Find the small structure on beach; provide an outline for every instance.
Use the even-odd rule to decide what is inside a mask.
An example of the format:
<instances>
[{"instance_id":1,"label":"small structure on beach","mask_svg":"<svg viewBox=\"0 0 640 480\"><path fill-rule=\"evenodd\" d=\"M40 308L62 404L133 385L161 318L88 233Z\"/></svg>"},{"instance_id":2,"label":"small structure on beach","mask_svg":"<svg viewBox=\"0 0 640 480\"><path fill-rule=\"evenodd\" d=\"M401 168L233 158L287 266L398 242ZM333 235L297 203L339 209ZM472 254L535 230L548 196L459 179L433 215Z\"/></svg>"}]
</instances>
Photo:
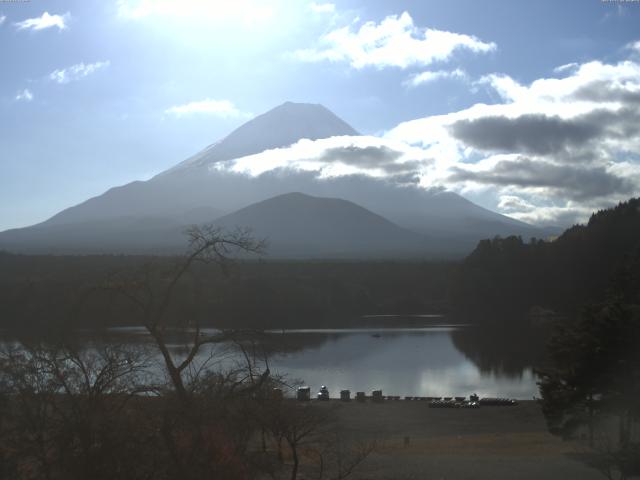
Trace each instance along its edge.
<instances>
[{"instance_id":1,"label":"small structure on beach","mask_svg":"<svg viewBox=\"0 0 640 480\"><path fill-rule=\"evenodd\" d=\"M317 399L321 401L327 401L330 399L330 395L328 389L324 384L323 386L321 386L320 390L317 395Z\"/></svg>"},{"instance_id":2,"label":"small structure on beach","mask_svg":"<svg viewBox=\"0 0 640 480\"><path fill-rule=\"evenodd\" d=\"M378 403L379 403L383 402L383 399L382 390L376 390L372 391L372 401Z\"/></svg>"},{"instance_id":3,"label":"small structure on beach","mask_svg":"<svg viewBox=\"0 0 640 480\"><path fill-rule=\"evenodd\" d=\"M297 393L297 400L300 401L310 401L310 387L306 386L302 386L298 388Z\"/></svg>"},{"instance_id":4,"label":"small structure on beach","mask_svg":"<svg viewBox=\"0 0 640 480\"><path fill-rule=\"evenodd\" d=\"M361 392L356 392L356 401L364 403L366 400L365 392L359 391Z\"/></svg>"},{"instance_id":5,"label":"small structure on beach","mask_svg":"<svg viewBox=\"0 0 640 480\"><path fill-rule=\"evenodd\" d=\"M347 402L351 400L350 394L350 390L341 390L340 393L340 400L343 401Z\"/></svg>"}]
</instances>

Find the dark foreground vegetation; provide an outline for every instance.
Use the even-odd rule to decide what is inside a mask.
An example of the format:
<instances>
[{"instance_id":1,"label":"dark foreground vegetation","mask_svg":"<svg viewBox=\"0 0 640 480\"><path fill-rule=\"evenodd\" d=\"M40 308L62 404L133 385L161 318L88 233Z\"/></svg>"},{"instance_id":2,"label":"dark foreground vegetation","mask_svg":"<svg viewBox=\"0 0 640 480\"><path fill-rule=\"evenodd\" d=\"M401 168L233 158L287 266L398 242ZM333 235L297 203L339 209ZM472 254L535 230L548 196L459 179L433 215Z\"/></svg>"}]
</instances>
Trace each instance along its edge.
<instances>
[{"instance_id":1,"label":"dark foreground vegetation","mask_svg":"<svg viewBox=\"0 0 640 480\"><path fill-rule=\"evenodd\" d=\"M20 349L4 352L0 364L0 477L4 479L202 479L297 478L299 471L317 478L346 478L374 448L375 443L355 441L342 432L330 408L325 405L304 404L282 399L273 388L284 387L280 379L273 378L261 360L247 356L247 363L226 371L211 371L196 374L195 364L180 372L180 386L172 379L152 381L145 376L147 365L139 352L118 348L79 350L69 345L52 347L22 345Z\"/></svg>"},{"instance_id":2,"label":"dark foreground vegetation","mask_svg":"<svg viewBox=\"0 0 640 480\"><path fill-rule=\"evenodd\" d=\"M586 307L578 320L558 324L548 346L549 361L546 366L538 371L542 408L551 432L563 438L583 438L590 449L584 456L585 460L608 478L638 478L640 472L640 292L630 295L613 289L607 302Z\"/></svg>"}]
</instances>

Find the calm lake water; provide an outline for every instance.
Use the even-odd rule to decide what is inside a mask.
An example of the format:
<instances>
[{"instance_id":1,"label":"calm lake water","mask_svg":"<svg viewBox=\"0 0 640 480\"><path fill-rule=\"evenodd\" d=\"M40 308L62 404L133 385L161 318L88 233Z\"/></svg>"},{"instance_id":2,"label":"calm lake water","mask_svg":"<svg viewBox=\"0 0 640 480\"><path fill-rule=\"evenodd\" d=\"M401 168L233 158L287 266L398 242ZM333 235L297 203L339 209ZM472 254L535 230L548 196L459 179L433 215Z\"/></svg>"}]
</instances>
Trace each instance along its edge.
<instances>
[{"instance_id":1,"label":"calm lake water","mask_svg":"<svg viewBox=\"0 0 640 480\"><path fill-rule=\"evenodd\" d=\"M327 385L333 397L337 397L341 389L370 392L382 388L384 395L415 396L467 396L474 393L484 396L506 397L530 400L538 391L532 367L533 361L525 347L512 338L501 338L499 334L462 326L433 326L417 327L290 330L269 332L262 341L270 351L269 366L272 372L284 375L293 384L296 380L310 386L315 395L321 385ZM218 363L219 367L238 359L238 354L232 351ZM180 344L171 345L179 352ZM527 345L531 343L525 335L524 341Z\"/></svg>"},{"instance_id":2,"label":"calm lake water","mask_svg":"<svg viewBox=\"0 0 640 480\"><path fill-rule=\"evenodd\" d=\"M328 387L334 397L343 389L370 392L375 389L382 389L385 395L418 396L467 396L474 393L484 396L494 396L530 399L537 394L536 379L531 368L524 368L518 372L511 372L483 370L455 346L452 335L459 329L451 327L427 327L419 328L297 331L286 333L294 344L297 340L306 345L302 350L276 354L271 360L271 369L295 379L300 379L315 392L324 384Z\"/></svg>"},{"instance_id":3,"label":"calm lake water","mask_svg":"<svg viewBox=\"0 0 640 480\"><path fill-rule=\"evenodd\" d=\"M258 341L258 350L269 350L269 366L272 372L284 375L292 386L297 381L310 386L314 395L322 385L327 385L333 397L337 397L341 389L370 392L382 388L384 395L415 396L467 396L474 393L484 396L530 399L539 393L532 367L534 363L530 335L519 333L518 338L506 337L500 332L489 332L477 328L460 326L432 325L396 328L391 327L270 331ZM146 349L152 358L151 367L155 374L163 372L161 357L142 328L113 329L107 343L124 343ZM216 346L217 353L209 367L223 370L243 360L239 350L232 345ZM177 357L184 353L184 346L177 341L169 345ZM197 361L202 363L209 360L209 353L204 351ZM84 344L89 348L92 341Z\"/></svg>"}]
</instances>

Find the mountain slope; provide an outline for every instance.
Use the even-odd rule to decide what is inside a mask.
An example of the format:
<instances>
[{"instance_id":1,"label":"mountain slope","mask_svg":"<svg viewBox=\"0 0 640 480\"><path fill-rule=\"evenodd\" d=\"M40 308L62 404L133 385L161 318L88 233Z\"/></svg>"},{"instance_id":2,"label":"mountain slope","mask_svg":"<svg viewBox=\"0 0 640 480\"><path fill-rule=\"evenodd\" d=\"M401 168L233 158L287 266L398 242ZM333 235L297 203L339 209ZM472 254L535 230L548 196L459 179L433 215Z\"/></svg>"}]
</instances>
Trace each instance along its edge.
<instances>
[{"instance_id":1,"label":"mountain slope","mask_svg":"<svg viewBox=\"0 0 640 480\"><path fill-rule=\"evenodd\" d=\"M217 194L226 190L216 185L216 176L209 174L209 166L218 162L261 152L268 149L286 147L304 138L312 140L334 136L359 135L354 129L321 105L287 102L241 125L226 137L186 160L145 182L137 181L111 189L103 194L62 211L43 223L58 224L81 222L104 218L115 218L129 216L169 217L178 222L187 211L203 207L215 207L228 213L252 202L273 196L269 194L261 198L236 198L232 190L222 195ZM226 181L222 178L218 183Z\"/></svg>"},{"instance_id":2,"label":"mountain slope","mask_svg":"<svg viewBox=\"0 0 640 480\"><path fill-rule=\"evenodd\" d=\"M165 217L120 217L88 221L71 224L41 224L30 227L5 231L0 234L0 250L21 253L54 254L106 254L110 253L143 254L159 254L180 253L186 249L186 238L183 233L187 226Z\"/></svg>"},{"instance_id":3,"label":"mountain slope","mask_svg":"<svg viewBox=\"0 0 640 480\"><path fill-rule=\"evenodd\" d=\"M43 223L32 227L0 233L0 247L12 251L62 251L73 253L78 246L90 251L108 252L111 244L118 253L128 238L143 250L147 238L149 251L164 250L183 237L168 233L188 224L210 222L223 215L287 192L298 191L312 196L339 198L352 202L380 215L403 228L430 237L430 255L462 256L468 253L480 239L500 235L545 236L544 232L524 223L482 208L454 193L438 190L428 191L415 186L399 186L381 179L353 175L320 179L313 173L294 170L275 170L253 177L212 168L216 163L274 148L286 147L304 138L316 139L334 136L358 135L355 130L321 105L303 104L287 102L242 125L220 141L187 160L147 181L137 181L115 188L59 213Z\"/></svg>"},{"instance_id":4,"label":"mountain slope","mask_svg":"<svg viewBox=\"0 0 640 480\"><path fill-rule=\"evenodd\" d=\"M217 220L215 224L231 229L237 226L251 227L255 236L268 239L268 256L283 257L292 257L361 258L387 256L394 257L419 256L426 254L427 240L419 235L401 228L382 217L354 203L339 199L314 197L300 193L288 193L249 206Z\"/></svg>"},{"instance_id":5,"label":"mountain slope","mask_svg":"<svg viewBox=\"0 0 640 480\"><path fill-rule=\"evenodd\" d=\"M351 202L339 199L314 197L299 193L287 193L246 207L211 222L228 230L249 227L257 238L265 238L268 242L267 256L277 258L394 258L421 257L428 255L429 245L425 237L401 228L382 217ZM141 217L124 217L69 224L49 224L3 232L2 245L13 251L62 254L71 253L117 253L138 254L143 253L166 254L182 253L186 249L185 225L163 218Z\"/></svg>"},{"instance_id":6,"label":"mountain slope","mask_svg":"<svg viewBox=\"0 0 640 480\"><path fill-rule=\"evenodd\" d=\"M287 102L265 113L258 116L239 127L219 142L215 143L192 157L180 163L174 167L160 174L162 176L190 168L206 166L223 161L242 157L261 152L268 149L280 148L291 145L301 139L307 139L314 140L343 135L360 135L357 131L322 105Z\"/></svg>"}]
</instances>

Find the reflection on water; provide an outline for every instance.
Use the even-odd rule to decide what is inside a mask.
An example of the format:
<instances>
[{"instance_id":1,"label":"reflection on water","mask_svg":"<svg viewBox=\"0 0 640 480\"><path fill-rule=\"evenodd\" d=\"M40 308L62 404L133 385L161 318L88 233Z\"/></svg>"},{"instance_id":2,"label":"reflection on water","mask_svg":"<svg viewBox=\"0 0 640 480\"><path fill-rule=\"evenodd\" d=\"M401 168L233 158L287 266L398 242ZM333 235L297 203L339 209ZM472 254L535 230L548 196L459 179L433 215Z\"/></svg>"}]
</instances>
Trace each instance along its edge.
<instances>
[{"instance_id":1,"label":"reflection on water","mask_svg":"<svg viewBox=\"0 0 640 480\"><path fill-rule=\"evenodd\" d=\"M472 361L483 373L488 374L494 373L502 376L519 377L523 371L531 370L532 366L540 366L544 361L544 346L549 333L546 329L524 327L512 329L482 328L471 328L459 329L452 332L451 337L456 348Z\"/></svg>"},{"instance_id":2,"label":"reflection on water","mask_svg":"<svg viewBox=\"0 0 640 480\"><path fill-rule=\"evenodd\" d=\"M529 399L538 393L532 368L524 368L516 375L487 371L480 368L456 348L451 336L459 329L450 327L432 328L392 329L371 331L325 332L321 331L288 333L280 337L289 337L287 343L307 344L305 348L299 351L275 354L271 361L272 370L302 380L314 389L326 384L335 396L342 389L369 392L374 389L381 389L388 395L433 396L469 395L475 392L482 396L500 396Z\"/></svg>"},{"instance_id":3,"label":"reflection on water","mask_svg":"<svg viewBox=\"0 0 640 480\"><path fill-rule=\"evenodd\" d=\"M508 335L504 332L493 332L470 327L433 324L429 327L325 329L276 331L266 332L253 344L259 352L268 351L270 371L286 376L293 383L298 380L308 385L315 391L325 384L335 397L341 389L370 392L381 388L386 395L415 396L467 396L473 393L481 395L530 399L537 394L536 378L531 367L539 360L539 349L530 334ZM126 343L149 352L152 377L159 379L163 374L162 359L144 329L113 329L110 335L81 341L86 349L101 343L120 344ZM209 369L225 370L244 360L235 344L228 343L215 346L213 355L209 349L200 353L196 367L206 364ZM174 355L183 356L188 353L177 335L169 345Z\"/></svg>"}]
</instances>

